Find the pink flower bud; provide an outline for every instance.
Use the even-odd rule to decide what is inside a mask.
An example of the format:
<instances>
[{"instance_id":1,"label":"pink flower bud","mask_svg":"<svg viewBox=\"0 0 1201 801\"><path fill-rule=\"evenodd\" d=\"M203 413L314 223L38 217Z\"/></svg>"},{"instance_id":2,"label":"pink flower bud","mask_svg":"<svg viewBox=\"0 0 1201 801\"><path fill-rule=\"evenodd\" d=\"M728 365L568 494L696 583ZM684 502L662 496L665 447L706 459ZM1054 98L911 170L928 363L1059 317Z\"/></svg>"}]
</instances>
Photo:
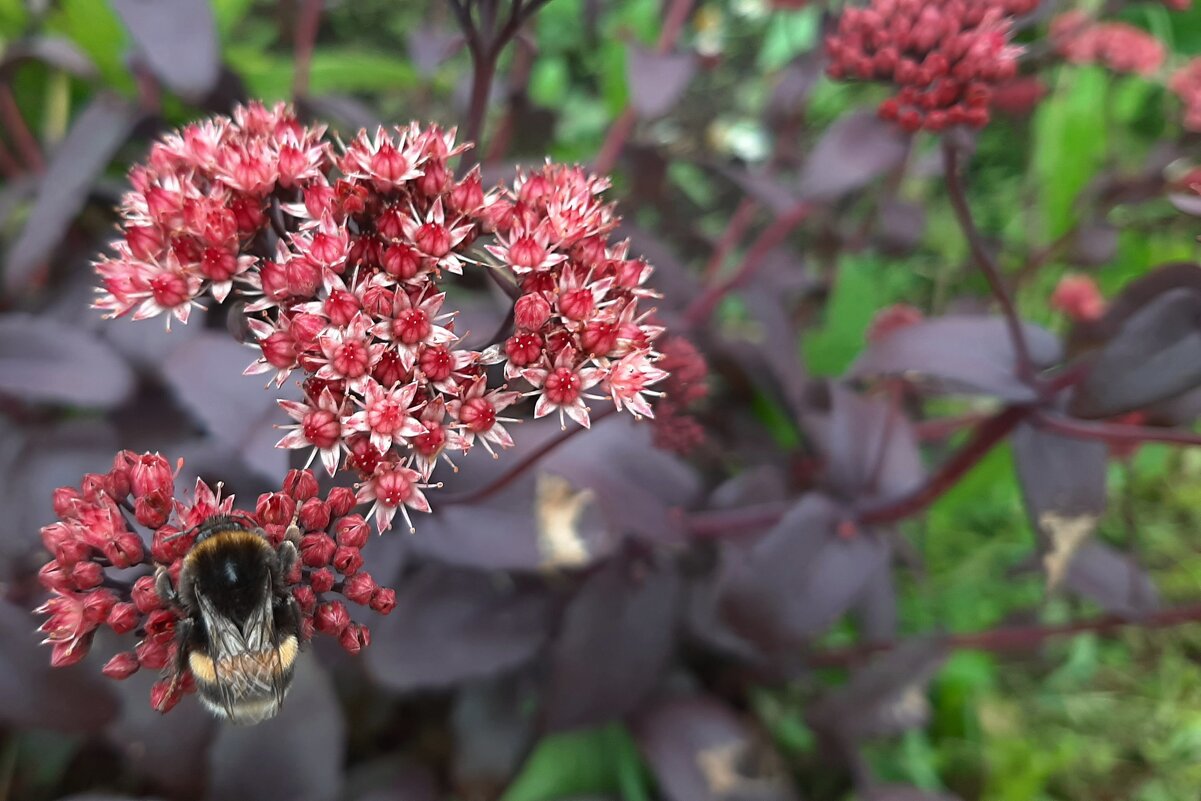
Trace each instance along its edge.
<instances>
[{"instance_id":1,"label":"pink flower bud","mask_svg":"<svg viewBox=\"0 0 1201 801\"><path fill-rule=\"evenodd\" d=\"M163 601L155 590L155 580L153 576L142 576L135 581L131 590L131 599L139 613L146 614L163 607Z\"/></svg>"},{"instance_id":2,"label":"pink flower bud","mask_svg":"<svg viewBox=\"0 0 1201 801\"><path fill-rule=\"evenodd\" d=\"M53 507L56 515L61 518L67 518L71 517L77 504L80 502L82 497L79 491L71 487L60 487L53 492Z\"/></svg>"},{"instance_id":3,"label":"pink flower bud","mask_svg":"<svg viewBox=\"0 0 1201 801\"><path fill-rule=\"evenodd\" d=\"M65 667L77 663L83 659L91 649L91 633L80 638L62 642L53 643L50 661L51 666L55 668Z\"/></svg>"},{"instance_id":4,"label":"pink flower bud","mask_svg":"<svg viewBox=\"0 0 1201 801\"><path fill-rule=\"evenodd\" d=\"M64 570L58 562L53 560L43 565L38 574L40 584L46 589L62 593L74 590L76 586L69 572Z\"/></svg>"},{"instance_id":5,"label":"pink flower bud","mask_svg":"<svg viewBox=\"0 0 1201 801\"><path fill-rule=\"evenodd\" d=\"M346 651L353 655L357 655L364 648L370 645L370 635L369 630L366 626L356 623L351 623L339 634L339 642Z\"/></svg>"},{"instance_id":6,"label":"pink flower bud","mask_svg":"<svg viewBox=\"0 0 1201 801\"><path fill-rule=\"evenodd\" d=\"M349 576L354 574L363 566L363 558L360 550L356 548L341 546L335 551L333 559L333 564L336 569L345 576Z\"/></svg>"},{"instance_id":7,"label":"pink flower bud","mask_svg":"<svg viewBox=\"0 0 1201 801\"><path fill-rule=\"evenodd\" d=\"M347 578L344 583L343 594L347 599L357 604L365 606L369 604L377 588L374 580L367 572L360 572Z\"/></svg>"},{"instance_id":8,"label":"pink flower bud","mask_svg":"<svg viewBox=\"0 0 1201 801\"><path fill-rule=\"evenodd\" d=\"M376 590L373 594L370 601L370 607L379 614L386 615L390 613L396 606L396 595L395 590L381 587Z\"/></svg>"},{"instance_id":9,"label":"pink flower bud","mask_svg":"<svg viewBox=\"0 0 1201 801\"><path fill-rule=\"evenodd\" d=\"M316 497L309 497L301 506L298 517L298 523L303 530L310 531L320 531L326 529L330 522L330 511L327 503Z\"/></svg>"},{"instance_id":10,"label":"pink flower bud","mask_svg":"<svg viewBox=\"0 0 1201 801\"><path fill-rule=\"evenodd\" d=\"M169 712L181 699L183 694L177 683L170 679L164 679L154 683L151 689L150 699L152 708L161 713Z\"/></svg>"},{"instance_id":11,"label":"pink flower bud","mask_svg":"<svg viewBox=\"0 0 1201 801\"><path fill-rule=\"evenodd\" d=\"M335 577L333 571L328 568L323 568L312 571L309 578L309 583L313 591L318 594L330 591L335 583Z\"/></svg>"},{"instance_id":12,"label":"pink flower bud","mask_svg":"<svg viewBox=\"0 0 1201 801\"><path fill-rule=\"evenodd\" d=\"M169 498L174 495L174 474L167 460L158 454L145 453L137 457L129 469L130 484L132 493L138 498L161 489Z\"/></svg>"},{"instance_id":13,"label":"pink flower bud","mask_svg":"<svg viewBox=\"0 0 1201 801\"><path fill-rule=\"evenodd\" d=\"M160 489L137 498L135 505L135 517L138 523L149 528L159 528L167 522L172 508L172 498L166 494Z\"/></svg>"},{"instance_id":14,"label":"pink flower bud","mask_svg":"<svg viewBox=\"0 0 1201 801\"><path fill-rule=\"evenodd\" d=\"M139 660L134 652L121 652L112 657L100 670L107 677L118 680L122 680L134 674L140 667Z\"/></svg>"},{"instance_id":15,"label":"pink flower bud","mask_svg":"<svg viewBox=\"0 0 1201 801\"><path fill-rule=\"evenodd\" d=\"M297 504L295 499L282 492L260 494L256 506L256 517L263 524L289 525L294 518Z\"/></svg>"},{"instance_id":16,"label":"pink flower bud","mask_svg":"<svg viewBox=\"0 0 1201 801\"><path fill-rule=\"evenodd\" d=\"M103 568L96 562L78 562L71 568L71 579L77 589L82 590L89 590L98 587L103 581Z\"/></svg>"},{"instance_id":17,"label":"pink flower bud","mask_svg":"<svg viewBox=\"0 0 1201 801\"><path fill-rule=\"evenodd\" d=\"M333 539L322 533L313 533L302 536L299 548L303 564L308 567L319 568L327 566L333 558L337 546Z\"/></svg>"},{"instance_id":18,"label":"pink flower bud","mask_svg":"<svg viewBox=\"0 0 1201 801\"><path fill-rule=\"evenodd\" d=\"M118 634L124 634L137 628L143 618L135 604L128 602L118 602L109 613L106 622L111 629Z\"/></svg>"},{"instance_id":19,"label":"pink flower bud","mask_svg":"<svg viewBox=\"0 0 1201 801\"><path fill-rule=\"evenodd\" d=\"M90 628L94 628L105 620L117 602L115 594L107 590L97 590L87 594L84 599L83 606L83 619Z\"/></svg>"},{"instance_id":20,"label":"pink flower bud","mask_svg":"<svg viewBox=\"0 0 1201 801\"><path fill-rule=\"evenodd\" d=\"M342 602L336 601L322 604L317 608L314 618L314 626L318 631L335 636L340 635L350 623L348 611Z\"/></svg>"},{"instance_id":21,"label":"pink flower bud","mask_svg":"<svg viewBox=\"0 0 1201 801\"><path fill-rule=\"evenodd\" d=\"M316 595L314 591L310 586L302 586L293 587L293 595L302 613L308 615L312 613L316 606Z\"/></svg>"},{"instance_id":22,"label":"pink flower bud","mask_svg":"<svg viewBox=\"0 0 1201 801\"><path fill-rule=\"evenodd\" d=\"M168 644L146 639L135 645L135 654L139 663L143 667L154 670L161 670L170 662L170 652Z\"/></svg>"},{"instance_id":23,"label":"pink flower bud","mask_svg":"<svg viewBox=\"0 0 1201 801\"><path fill-rule=\"evenodd\" d=\"M530 330L536 330L542 327L549 319L552 312L550 303L540 294L527 294L519 298L516 302L514 310L514 322L519 329Z\"/></svg>"},{"instance_id":24,"label":"pink flower bud","mask_svg":"<svg viewBox=\"0 0 1201 801\"><path fill-rule=\"evenodd\" d=\"M141 563L144 557L144 546L139 536L130 532L125 532L117 536L103 551L104 555L118 568L126 568Z\"/></svg>"},{"instance_id":25,"label":"pink flower bud","mask_svg":"<svg viewBox=\"0 0 1201 801\"><path fill-rule=\"evenodd\" d=\"M311 470L294 470L289 471L283 483L283 492L299 502L304 502L316 496L319 488L317 480Z\"/></svg>"},{"instance_id":26,"label":"pink flower bud","mask_svg":"<svg viewBox=\"0 0 1201 801\"><path fill-rule=\"evenodd\" d=\"M356 503L355 494L353 490L347 487L334 487L328 492L326 500L329 507L330 513L333 517L338 518L347 515Z\"/></svg>"},{"instance_id":27,"label":"pink flower bud","mask_svg":"<svg viewBox=\"0 0 1201 801\"><path fill-rule=\"evenodd\" d=\"M514 366L521 367L531 365L539 359L543 351L543 340L538 334L534 333L515 334L506 340L504 348L507 358Z\"/></svg>"},{"instance_id":28,"label":"pink flower bud","mask_svg":"<svg viewBox=\"0 0 1201 801\"><path fill-rule=\"evenodd\" d=\"M339 519L335 525L336 540L338 545L353 548L363 548L369 539L370 529L366 520L359 515L351 515Z\"/></svg>"}]
</instances>

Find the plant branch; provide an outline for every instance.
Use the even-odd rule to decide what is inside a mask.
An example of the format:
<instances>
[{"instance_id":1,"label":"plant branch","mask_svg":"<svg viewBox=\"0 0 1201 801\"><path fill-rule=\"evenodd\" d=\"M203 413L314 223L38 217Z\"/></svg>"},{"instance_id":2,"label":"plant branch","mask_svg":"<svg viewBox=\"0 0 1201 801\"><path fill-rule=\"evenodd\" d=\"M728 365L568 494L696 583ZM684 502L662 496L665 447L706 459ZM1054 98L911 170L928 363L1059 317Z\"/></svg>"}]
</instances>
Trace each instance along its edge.
<instances>
[{"instance_id":1,"label":"plant branch","mask_svg":"<svg viewBox=\"0 0 1201 801\"><path fill-rule=\"evenodd\" d=\"M685 523L686 530L693 537L703 539L726 539L754 533L759 530L774 525L796 501L789 501L765 503L731 509L698 512L687 516Z\"/></svg>"},{"instance_id":2,"label":"plant branch","mask_svg":"<svg viewBox=\"0 0 1201 801\"><path fill-rule=\"evenodd\" d=\"M1036 425L1050 431L1074 438L1106 441L1114 443L1159 443L1186 447L1201 445L1201 434L1185 430L1085 420L1040 411L1035 413L1033 421Z\"/></svg>"},{"instance_id":3,"label":"plant branch","mask_svg":"<svg viewBox=\"0 0 1201 801\"><path fill-rule=\"evenodd\" d=\"M1035 375L1024 333L1013 301L1003 283L999 268L985 246L978 230L975 225L959 173L958 150L949 139L944 139L942 144L945 178L954 213L967 241L974 260L986 279L993 294L1001 305L1016 357L1018 377L1030 383Z\"/></svg>"},{"instance_id":4,"label":"plant branch","mask_svg":"<svg viewBox=\"0 0 1201 801\"><path fill-rule=\"evenodd\" d=\"M729 220L726 228L715 245L713 252L705 267L702 276L702 285L708 286L713 283L732 249L741 240L754 216L757 204L751 197L744 197Z\"/></svg>"},{"instance_id":5,"label":"plant branch","mask_svg":"<svg viewBox=\"0 0 1201 801\"><path fill-rule=\"evenodd\" d=\"M577 425L563 431L558 435L545 442L531 452L507 472L481 488L456 495L442 498L438 501L441 506L469 504L483 500L495 494L509 485L550 452L582 431L589 430ZM595 423L616 412L615 406L609 406L591 416L591 423Z\"/></svg>"},{"instance_id":6,"label":"plant branch","mask_svg":"<svg viewBox=\"0 0 1201 801\"><path fill-rule=\"evenodd\" d=\"M1032 408L1027 406L1009 406L976 426L967 442L956 451L918 487L902 497L869 504L859 511L855 521L862 525L872 525L898 522L927 508L950 489L1022 421L1030 415Z\"/></svg>"},{"instance_id":7,"label":"plant branch","mask_svg":"<svg viewBox=\"0 0 1201 801\"><path fill-rule=\"evenodd\" d=\"M1055 625L1010 626L937 638L947 647L953 649L968 649L997 652L1029 650L1040 646L1048 639L1089 632L1108 635L1127 627L1146 629L1161 629L1201 621L1201 604L1191 604L1157 610L1137 618L1130 618L1112 614ZM845 667L859 664L876 654L897 647L898 642L855 645L848 648L819 652L810 656L807 662L814 667Z\"/></svg>"},{"instance_id":8,"label":"plant branch","mask_svg":"<svg viewBox=\"0 0 1201 801\"><path fill-rule=\"evenodd\" d=\"M41 151L36 139L25 122L9 86L5 84L0 84L0 119L10 133L14 146L30 171L40 172L44 166Z\"/></svg>"},{"instance_id":9,"label":"plant branch","mask_svg":"<svg viewBox=\"0 0 1201 801\"><path fill-rule=\"evenodd\" d=\"M292 90L293 98L305 97L308 91L312 56L318 31L323 0L304 0L294 33L294 72Z\"/></svg>"},{"instance_id":10,"label":"plant branch","mask_svg":"<svg viewBox=\"0 0 1201 801\"><path fill-rule=\"evenodd\" d=\"M725 281L710 287L695 299L685 312L685 322L694 327L704 325L725 295L748 282L774 248L783 242L796 226L806 219L812 209L812 204L803 201L778 217L764 230L750 247L737 271Z\"/></svg>"}]
</instances>

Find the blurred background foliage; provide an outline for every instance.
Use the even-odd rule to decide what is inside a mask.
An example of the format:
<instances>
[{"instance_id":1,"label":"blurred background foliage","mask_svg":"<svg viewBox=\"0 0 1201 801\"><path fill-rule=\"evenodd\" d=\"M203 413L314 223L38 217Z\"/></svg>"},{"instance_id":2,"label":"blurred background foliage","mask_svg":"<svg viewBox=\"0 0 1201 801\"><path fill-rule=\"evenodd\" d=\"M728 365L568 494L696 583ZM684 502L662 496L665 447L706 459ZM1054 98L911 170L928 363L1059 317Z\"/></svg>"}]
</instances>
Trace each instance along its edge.
<instances>
[{"instance_id":1,"label":"blurred background foliage","mask_svg":"<svg viewBox=\"0 0 1201 801\"><path fill-rule=\"evenodd\" d=\"M1201 626L1065 637L1023 653L957 652L931 683L929 726L873 743L866 755L881 778L981 801L1135 800L1174 801L1197 797L1201 772ZM1029 117L999 117L979 135L967 182L977 218L1011 273L1062 236L1069 236L1020 281L1019 304L1025 317L1065 331L1047 299L1065 272L1087 270L1107 295L1160 262L1196 259L1198 224L1162 200L1102 202L1099 187L1116 176L1156 173L1197 152L1198 138L1180 134L1177 102L1156 82L1095 67L1052 64L1040 70L1049 93ZM774 157L795 164L836 118L883 97L875 86L838 84L819 77L815 68L826 11L817 4L732 0L699 3L681 33L699 66L668 112L643 118L613 174L623 213L699 271L744 194L730 170L750 174ZM832 210L841 226L861 224L866 233L858 246L831 247L817 231L798 241L798 275L822 288L801 319L806 332L797 346L812 375L839 376L862 349L869 326L879 308L901 301L934 313L965 307L986 291L982 279L963 268L967 251L939 182L929 179L936 141L918 136L909 159L914 166L888 194L858 194ZM508 146L485 161L591 161L637 90L630 48L654 46L665 12L659 0L551 0L503 56L484 138L491 146L506 125ZM1000 448L903 533L923 567L898 579L900 633L967 632L1021 622L1057 623L1098 611L1090 602L1045 595L1042 577L1026 569L1032 541L1008 448ZM344 130L381 121L429 120L447 124L463 119L471 67L448 5L441 2L334 0L323 5L304 109ZM139 77L133 37L109 0L0 0L0 49L13 101L44 152L52 154L99 92L137 100L150 90ZM1149 445L1109 467L1113 511L1101 523L1100 538L1138 553L1168 603L1201 597L1201 453ZM203 98L161 90L158 118L140 126L172 127L227 106L229 97L293 98L296 1L211 0L223 73ZM545 801L570 797L657 798L658 789L628 729L616 725L546 736L526 754L502 801ZM88 737L10 725L0 741L0 798L49 799L88 789L169 792L137 771L122 772L111 748ZM777 747L804 798L850 798L843 782L831 778L803 712L818 687L842 683L844 671L829 667L812 681L756 687L747 708ZM1125 4L1118 17L1152 32L1170 48L1172 60L1201 55L1201 8L1172 13L1151 1ZM759 392L752 403L761 433L789 448L801 437L779 402ZM17 178L0 192L0 228L11 245L31 208ZM115 154L95 192L115 198L128 165L144 154L144 140L133 139ZM406 759L439 764L446 743L410 731ZM782 90L804 99L784 142L772 124ZM720 307L720 326L755 326L754 314L734 295ZM350 789L380 766L359 762L350 731ZM14 48L32 41L53 44L48 58L15 59ZM836 648L854 641L855 627L844 623L825 636L823 646ZM74 225L101 236L112 219L89 212ZM971 405L948 400L947 413L971 412ZM387 754L388 743L363 746L372 754ZM413 703L438 706L447 700L436 695Z\"/></svg>"}]
</instances>

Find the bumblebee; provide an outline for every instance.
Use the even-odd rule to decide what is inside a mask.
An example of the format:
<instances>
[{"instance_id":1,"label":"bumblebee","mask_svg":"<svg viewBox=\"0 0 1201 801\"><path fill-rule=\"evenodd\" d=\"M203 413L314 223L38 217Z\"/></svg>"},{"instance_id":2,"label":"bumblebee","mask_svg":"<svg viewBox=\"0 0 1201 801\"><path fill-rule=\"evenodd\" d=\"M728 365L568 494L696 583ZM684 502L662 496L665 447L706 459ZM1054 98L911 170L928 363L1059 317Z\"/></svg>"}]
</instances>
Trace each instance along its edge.
<instances>
[{"instance_id":1,"label":"bumblebee","mask_svg":"<svg viewBox=\"0 0 1201 801\"><path fill-rule=\"evenodd\" d=\"M194 677L202 704L217 716L239 725L253 725L276 715L291 684L300 642L300 611L285 582L298 560L295 526L279 547L273 547L262 529L248 527L232 516L214 515L199 525L194 543L183 559L177 586L173 586L168 572L160 566L156 579L157 593L182 611L176 632L177 653L173 679L179 681L189 669Z\"/></svg>"}]
</instances>

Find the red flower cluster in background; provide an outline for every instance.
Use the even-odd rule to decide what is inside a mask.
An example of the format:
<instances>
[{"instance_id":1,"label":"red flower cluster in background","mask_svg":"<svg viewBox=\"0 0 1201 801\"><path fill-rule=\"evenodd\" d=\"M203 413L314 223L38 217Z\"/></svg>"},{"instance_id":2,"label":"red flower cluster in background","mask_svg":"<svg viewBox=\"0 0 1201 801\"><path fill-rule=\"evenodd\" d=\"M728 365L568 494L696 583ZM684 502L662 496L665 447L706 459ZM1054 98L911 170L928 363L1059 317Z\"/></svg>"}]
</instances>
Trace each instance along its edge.
<instances>
[{"instance_id":1,"label":"red flower cluster in background","mask_svg":"<svg viewBox=\"0 0 1201 801\"><path fill-rule=\"evenodd\" d=\"M1167 54L1162 43L1148 32L1122 22L1098 22L1082 11L1072 10L1060 15L1053 20L1049 29L1050 40L1056 51L1067 60L1076 63L1099 63L1116 72L1150 76L1160 69Z\"/></svg>"},{"instance_id":2,"label":"red flower cluster in background","mask_svg":"<svg viewBox=\"0 0 1201 801\"><path fill-rule=\"evenodd\" d=\"M991 0L985 3L962 0L873 0L866 8L846 7L839 20L836 32L826 39L830 77L891 82L898 87L897 94L880 104L880 116L897 122L906 130L940 130L959 124L982 127L989 121L989 106L994 88L1015 77L1020 49L1009 43L1013 17L1033 11L1038 0Z\"/></svg>"},{"instance_id":3,"label":"red flower cluster in background","mask_svg":"<svg viewBox=\"0 0 1201 801\"><path fill-rule=\"evenodd\" d=\"M254 104L226 117L195 124L155 145L147 165L135 169L122 209L125 237L98 267L104 286L97 306L113 314L146 318L167 312L183 322L204 292L222 301L235 289L248 297L248 322L262 355L246 372L269 372L281 384L294 369L303 372L304 401L280 403L295 422L279 447L312 449L332 475L342 464L360 476L359 502L372 502L378 528L388 529L396 512L430 511L424 492L439 460L448 451L466 452L478 443L490 451L512 445L503 412L525 395L537 396L533 417L555 414L589 426L586 398L611 399L617 408L652 417L651 386L666 377L652 344L662 330L646 323L639 301L654 294L644 286L653 268L608 239L618 219L599 196L608 184L578 168L553 165L519 176L513 186L484 190L478 169L456 179L449 161L467 148L435 126L361 132L339 154L324 139L324 128L302 126L283 104L270 109ZM480 351L463 348L441 286L443 276L484 269L516 296L513 333L503 343ZM490 380L487 366L503 364L503 379ZM507 382L521 381L525 391L510 390Z\"/></svg>"},{"instance_id":4,"label":"red flower cluster in background","mask_svg":"<svg viewBox=\"0 0 1201 801\"><path fill-rule=\"evenodd\" d=\"M1174 73L1169 81L1169 88L1180 98L1185 110L1183 124L1185 128L1191 131L1201 131L1201 58L1195 58L1188 62Z\"/></svg>"},{"instance_id":5,"label":"red flower cluster in background","mask_svg":"<svg viewBox=\"0 0 1201 801\"><path fill-rule=\"evenodd\" d=\"M116 654L102 669L107 676L122 680L142 668L160 670L173 663L177 646L174 634L180 613L156 593L153 566L165 567L176 583L185 555L194 543L197 526L211 516L233 512L233 497L224 498L202 481L197 481L193 498L186 500L176 497L175 470L163 456L122 451L107 474L86 474L79 488L63 487L56 492L53 505L60 520L41 529L43 543L52 556L39 573L40 582L53 595L38 611L49 616L40 628L52 648L51 664L61 666L77 663L88 653L96 631L104 625L121 635L132 633L139 638L133 649ZM331 593L386 615L395 605L395 591L378 586L361 565L370 527L362 516L350 513L355 503L354 493L345 487L333 488L322 499L311 471L289 471L281 491L260 495L254 511L239 512L240 518L262 529L277 547L294 521L301 532L299 565L287 581L302 613L302 636L307 640L316 632L334 637L352 654L370 643L368 627L351 621L344 601L326 599ZM193 688L190 674L162 679L152 689L152 704L164 712Z\"/></svg>"}]
</instances>

